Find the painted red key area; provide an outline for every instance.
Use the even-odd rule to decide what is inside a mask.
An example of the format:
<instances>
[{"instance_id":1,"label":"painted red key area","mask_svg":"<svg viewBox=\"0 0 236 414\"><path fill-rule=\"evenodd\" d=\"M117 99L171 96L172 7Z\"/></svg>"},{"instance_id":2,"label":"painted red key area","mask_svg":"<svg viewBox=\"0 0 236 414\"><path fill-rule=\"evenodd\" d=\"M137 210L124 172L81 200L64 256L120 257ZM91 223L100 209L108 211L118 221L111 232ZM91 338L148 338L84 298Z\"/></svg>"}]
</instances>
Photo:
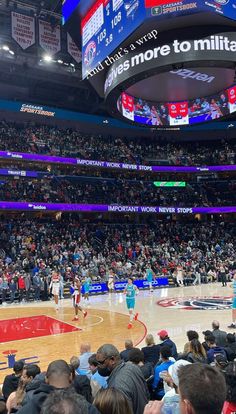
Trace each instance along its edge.
<instances>
[{"instance_id":1,"label":"painted red key area","mask_svg":"<svg viewBox=\"0 0 236 414\"><path fill-rule=\"evenodd\" d=\"M0 320L0 341L1 343L19 340L46 336L73 332L82 330L74 326L66 323L44 315L37 316L12 319L4 320Z\"/></svg>"}]
</instances>

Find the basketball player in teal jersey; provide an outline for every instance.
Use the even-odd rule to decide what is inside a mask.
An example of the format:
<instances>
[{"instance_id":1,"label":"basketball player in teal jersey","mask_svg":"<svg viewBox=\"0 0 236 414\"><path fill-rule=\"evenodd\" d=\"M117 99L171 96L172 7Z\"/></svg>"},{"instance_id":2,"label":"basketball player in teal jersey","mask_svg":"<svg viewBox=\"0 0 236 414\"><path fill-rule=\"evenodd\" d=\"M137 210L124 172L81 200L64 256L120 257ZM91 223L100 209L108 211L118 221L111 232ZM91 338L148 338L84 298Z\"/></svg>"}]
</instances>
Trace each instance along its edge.
<instances>
[{"instance_id":1,"label":"basketball player in teal jersey","mask_svg":"<svg viewBox=\"0 0 236 414\"><path fill-rule=\"evenodd\" d=\"M235 271L233 279L233 282L231 286L232 286L233 290L232 308L232 321L231 325L228 326L228 328L235 328L236 330L236 271Z\"/></svg>"},{"instance_id":2,"label":"basketball player in teal jersey","mask_svg":"<svg viewBox=\"0 0 236 414\"><path fill-rule=\"evenodd\" d=\"M89 300L89 295L91 284L91 278L88 276L86 276L84 280L83 279L82 284L84 288L84 300L85 298L88 302Z\"/></svg>"},{"instance_id":3,"label":"basketball player in teal jersey","mask_svg":"<svg viewBox=\"0 0 236 414\"><path fill-rule=\"evenodd\" d=\"M136 286L133 283L133 281L130 277L126 286L124 292L126 295L126 302L130 317L130 320L128 325L128 329L131 329L133 325L133 319L136 320L137 320L138 316L138 313L134 314L135 302L135 297L137 293L138 295L138 290Z\"/></svg>"},{"instance_id":4,"label":"basketball player in teal jersey","mask_svg":"<svg viewBox=\"0 0 236 414\"><path fill-rule=\"evenodd\" d=\"M147 268L146 269L146 278L149 284L149 288L150 292L153 292L153 281L155 280L155 276L150 266Z\"/></svg>"}]
</instances>

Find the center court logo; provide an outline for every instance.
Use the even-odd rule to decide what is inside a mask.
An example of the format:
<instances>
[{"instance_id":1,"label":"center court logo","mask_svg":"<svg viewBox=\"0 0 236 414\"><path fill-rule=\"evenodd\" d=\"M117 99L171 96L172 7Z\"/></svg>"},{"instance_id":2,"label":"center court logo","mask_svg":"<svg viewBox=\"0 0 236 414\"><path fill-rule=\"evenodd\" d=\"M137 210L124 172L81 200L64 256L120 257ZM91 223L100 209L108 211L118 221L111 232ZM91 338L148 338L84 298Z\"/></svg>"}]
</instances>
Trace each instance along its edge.
<instances>
[{"instance_id":1,"label":"center court logo","mask_svg":"<svg viewBox=\"0 0 236 414\"><path fill-rule=\"evenodd\" d=\"M216 3L224 6L225 5L229 3L229 0L215 0Z\"/></svg>"},{"instance_id":2,"label":"center court logo","mask_svg":"<svg viewBox=\"0 0 236 414\"><path fill-rule=\"evenodd\" d=\"M182 298L171 298L163 299L157 302L158 305L163 307L190 310L221 310L230 309L232 305L232 298L230 297L208 296L204 297L200 297Z\"/></svg>"}]
</instances>

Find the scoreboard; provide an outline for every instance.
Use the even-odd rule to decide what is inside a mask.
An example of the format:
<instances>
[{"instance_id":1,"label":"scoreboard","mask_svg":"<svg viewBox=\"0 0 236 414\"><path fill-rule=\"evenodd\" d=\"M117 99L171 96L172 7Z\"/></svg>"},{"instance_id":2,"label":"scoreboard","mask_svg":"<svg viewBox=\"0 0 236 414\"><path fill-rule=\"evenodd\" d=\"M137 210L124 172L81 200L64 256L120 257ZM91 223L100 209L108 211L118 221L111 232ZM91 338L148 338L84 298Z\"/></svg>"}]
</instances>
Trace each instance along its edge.
<instances>
[{"instance_id":1,"label":"scoreboard","mask_svg":"<svg viewBox=\"0 0 236 414\"><path fill-rule=\"evenodd\" d=\"M147 19L151 17L157 19L167 20L179 16L208 11L215 13L236 21L236 5L235 0L176 0L172 1L168 0L95 0L89 11L81 18L82 50L82 66L83 78L105 60L108 56L112 57L112 53L117 49L118 53L120 44L126 39ZM64 12L64 20L68 15L68 7L73 8L76 4L80 4L88 0L64 0L63 8ZM124 49L119 51L124 54ZM112 63L113 62L108 62L108 66Z\"/></svg>"},{"instance_id":2,"label":"scoreboard","mask_svg":"<svg viewBox=\"0 0 236 414\"><path fill-rule=\"evenodd\" d=\"M83 78L100 63L115 50L145 19L145 0L96 0L95 3L86 15L81 21L82 41L83 69Z\"/></svg>"}]
</instances>

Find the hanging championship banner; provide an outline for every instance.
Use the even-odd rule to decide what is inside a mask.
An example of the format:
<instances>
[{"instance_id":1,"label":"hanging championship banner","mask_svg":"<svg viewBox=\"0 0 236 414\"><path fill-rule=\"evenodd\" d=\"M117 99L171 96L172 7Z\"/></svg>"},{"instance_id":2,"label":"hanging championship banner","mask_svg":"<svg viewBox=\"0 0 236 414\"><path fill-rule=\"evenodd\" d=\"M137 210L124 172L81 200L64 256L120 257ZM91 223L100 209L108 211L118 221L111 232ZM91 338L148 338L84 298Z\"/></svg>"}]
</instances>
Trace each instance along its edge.
<instances>
[{"instance_id":1,"label":"hanging championship banner","mask_svg":"<svg viewBox=\"0 0 236 414\"><path fill-rule=\"evenodd\" d=\"M73 40L69 33L67 33L67 48L68 52L78 64L79 63L82 61L82 53L77 46Z\"/></svg>"},{"instance_id":2,"label":"hanging championship banner","mask_svg":"<svg viewBox=\"0 0 236 414\"><path fill-rule=\"evenodd\" d=\"M19 14L21 13L12 12L11 15L11 19L12 37L18 44L18 45L24 50L36 43L35 42L35 18L27 15Z\"/></svg>"},{"instance_id":3,"label":"hanging championship banner","mask_svg":"<svg viewBox=\"0 0 236 414\"><path fill-rule=\"evenodd\" d=\"M39 44L45 51L51 55L53 55L57 53L61 50L61 40L60 25L53 26L48 22L40 20L39 21Z\"/></svg>"}]
</instances>

